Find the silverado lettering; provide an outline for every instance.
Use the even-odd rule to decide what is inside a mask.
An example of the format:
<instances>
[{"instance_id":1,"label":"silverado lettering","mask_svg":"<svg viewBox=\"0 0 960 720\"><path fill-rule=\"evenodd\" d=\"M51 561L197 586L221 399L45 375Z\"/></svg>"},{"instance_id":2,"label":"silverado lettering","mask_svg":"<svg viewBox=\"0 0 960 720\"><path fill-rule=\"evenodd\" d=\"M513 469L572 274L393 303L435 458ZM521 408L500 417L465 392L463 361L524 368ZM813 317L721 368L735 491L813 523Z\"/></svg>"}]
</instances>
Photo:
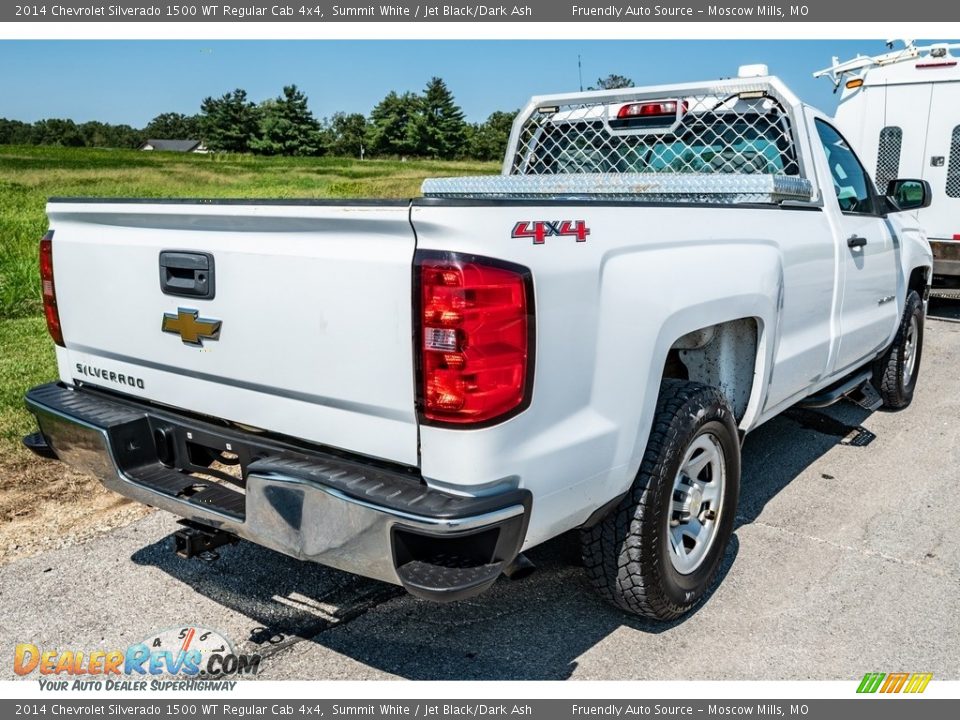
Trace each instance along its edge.
<instances>
[{"instance_id":1,"label":"silverado lettering","mask_svg":"<svg viewBox=\"0 0 960 720\"><path fill-rule=\"evenodd\" d=\"M141 389L145 389L144 381L140 378L95 367L80 363L76 363L75 367L78 373L85 376L92 377L102 380Z\"/></svg>"}]
</instances>

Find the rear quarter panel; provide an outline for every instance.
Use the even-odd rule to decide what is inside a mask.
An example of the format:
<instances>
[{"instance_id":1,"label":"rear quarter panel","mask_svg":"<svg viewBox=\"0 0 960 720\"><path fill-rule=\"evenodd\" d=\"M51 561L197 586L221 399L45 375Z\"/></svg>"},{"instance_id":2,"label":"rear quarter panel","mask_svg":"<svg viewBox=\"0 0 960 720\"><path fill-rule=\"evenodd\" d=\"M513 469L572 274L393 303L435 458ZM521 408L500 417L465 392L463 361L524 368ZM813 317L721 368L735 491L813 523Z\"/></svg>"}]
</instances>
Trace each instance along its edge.
<instances>
[{"instance_id":1,"label":"rear quarter panel","mask_svg":"<svg viewBox=\"0 0 960 720\"><path fill-rule=\"evenodd\" d=\"M752 208L550 203L540 204L421 200L414 205L411 213L419 250L446 250L504 259L530 267L533 273L536 311L536 365L532 401L528 409L504 423L475 431L421 426L421 469L430 485L473 494L519 485L533 490L535 500L527 547L583 523L595 509L627 490L637 472L651 425L664 364L671 344L687 332L726 320L756 318L759 330L759 351L753 390L743 423L748 426L759 413L780 331L777 321L782 299L785 248L819 232L823 242L832 243L820 212ZM517 221L584 220L591 232L584 243L569 237L553 237L538 245L510 234ZM803 250L792 258L793 267L804 267ZM829 326L819 328L829 345ZM822 320L829 324L830 298ZM795 323L812 322L801 313ZM795 296L798 307L807 299Z\"/></svg>"}]
</instances>

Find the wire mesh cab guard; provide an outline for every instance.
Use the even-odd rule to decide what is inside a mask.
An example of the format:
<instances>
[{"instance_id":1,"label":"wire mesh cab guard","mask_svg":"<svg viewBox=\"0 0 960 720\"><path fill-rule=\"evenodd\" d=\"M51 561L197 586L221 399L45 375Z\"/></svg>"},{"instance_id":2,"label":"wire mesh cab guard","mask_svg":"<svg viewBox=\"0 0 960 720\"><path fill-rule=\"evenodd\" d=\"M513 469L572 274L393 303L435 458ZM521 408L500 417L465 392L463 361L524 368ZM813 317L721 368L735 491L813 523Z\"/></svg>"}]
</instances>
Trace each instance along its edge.
<instances>
[{"instance_id":1,"label":"wire mesh cab guard","mask_svg":"<svg viewBox=\"0 0 960 720\"><path fill-rule=\"evenodd\" d=\"M601 196L640 200L681 200L703 202L811 202L813 189L805 174L795 121L801 106L799 101L775 76L688 84L534 97L515 119L500 177L427 180L422 188L425 195L435 197L486 197Z\"/></svg>"}]
</instances>

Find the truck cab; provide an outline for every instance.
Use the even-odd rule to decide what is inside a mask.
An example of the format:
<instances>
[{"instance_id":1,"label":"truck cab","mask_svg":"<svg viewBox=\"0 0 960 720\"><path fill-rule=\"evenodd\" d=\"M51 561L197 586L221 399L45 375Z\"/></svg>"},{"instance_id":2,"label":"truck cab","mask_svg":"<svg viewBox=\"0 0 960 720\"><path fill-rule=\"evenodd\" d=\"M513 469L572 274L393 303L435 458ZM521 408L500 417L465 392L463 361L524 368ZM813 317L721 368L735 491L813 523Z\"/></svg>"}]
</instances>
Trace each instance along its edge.
<instances>
[{"instance_id":1,"label":"truck cab","mask_svg":"<svg viewBox=\"0 0 960 720\"><path fill-rule=\"evenodd\" d=\"M818 71L815 77L829 77L843 93L834 120L875 177L880 192L886 192L888 182L899 177L914 177L929 181L933 192L931 205L918 212L918 222L925 229L934 254L934 286L941 291L960 291L960 63L960 44L938 44L919 46L907 41L904 47L878 56L859 56L843 63L834 57L831 67Z\"/></svg>"}]
</instances>

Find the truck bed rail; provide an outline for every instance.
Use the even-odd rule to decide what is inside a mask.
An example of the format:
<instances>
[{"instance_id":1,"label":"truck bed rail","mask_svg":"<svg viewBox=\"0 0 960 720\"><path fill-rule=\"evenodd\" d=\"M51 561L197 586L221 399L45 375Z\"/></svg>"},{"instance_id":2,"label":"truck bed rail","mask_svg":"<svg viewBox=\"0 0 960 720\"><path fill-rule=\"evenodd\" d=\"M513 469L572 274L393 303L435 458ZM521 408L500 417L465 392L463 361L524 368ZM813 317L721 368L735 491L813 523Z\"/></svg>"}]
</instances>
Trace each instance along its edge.
<instances>
[{"instance_id":1,"label":"truck bed rail","mask_svg":"<svg viewBox=\"0 0 960 720\"><path fill-rule=\"evenodd\" d=\"M437 198L537 199L595 199L658 202L678 202L732 204L778 204L786 201L811 202L813 190L810 181L802 177L779 175L626 173L620 174L583 173L551 175L514 175L426 179L421 188L423 196Z\"/></svg>"}]
</instances>

